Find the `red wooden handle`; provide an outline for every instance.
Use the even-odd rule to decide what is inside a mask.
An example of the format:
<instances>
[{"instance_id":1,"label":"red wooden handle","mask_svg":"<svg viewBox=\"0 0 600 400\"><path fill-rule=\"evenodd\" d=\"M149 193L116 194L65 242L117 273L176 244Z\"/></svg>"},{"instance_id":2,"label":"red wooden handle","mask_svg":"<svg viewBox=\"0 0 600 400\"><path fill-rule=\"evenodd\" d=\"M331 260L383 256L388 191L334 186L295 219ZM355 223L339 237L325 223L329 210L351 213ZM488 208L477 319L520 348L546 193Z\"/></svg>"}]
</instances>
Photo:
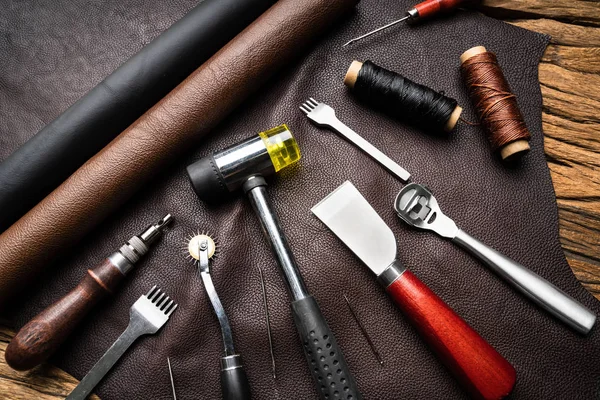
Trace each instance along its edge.
<instances>
[{"instance_id":1,"label":"red wooden handle","mask_svg":"<svg viewBox=\"0 0 600 400\"><path fill-rule=\"evenodd\" d=\"M510 393L515 383L516 375L514 368L489 344L445 303L413 274L409 271L405 271L400 277L387 287L387 291L423 338L441 360L473 397L480 399L501 399Z\"/></svg>"},{"instance_id":2,"label":"red wooden handle","mask_svg":"<svg viewBox=\"0 0 600 400\"><path fill-rule=\"evenodd\" d=\"M78 323L97 302L112 291L125 276L107 259L92 270L88 270L86 276L75 288L62 298L44 310L25 325L10 342L5 351L5 358L8 365L17 370L28 370L47 360L66 339Z\"/></svg>"},{"instance_id":3,"label":"red wooden handle","mask_svg":"<svg viewBox=\"0 0 600 400\"><path fill-rule=\"evenodd\" d=\"M466 0L427 0L418 4L414 7L418 12L419 18L429 18L434 16L439 13L451 10L460 6L467 2Z\"/></svg>"}]
</instances>

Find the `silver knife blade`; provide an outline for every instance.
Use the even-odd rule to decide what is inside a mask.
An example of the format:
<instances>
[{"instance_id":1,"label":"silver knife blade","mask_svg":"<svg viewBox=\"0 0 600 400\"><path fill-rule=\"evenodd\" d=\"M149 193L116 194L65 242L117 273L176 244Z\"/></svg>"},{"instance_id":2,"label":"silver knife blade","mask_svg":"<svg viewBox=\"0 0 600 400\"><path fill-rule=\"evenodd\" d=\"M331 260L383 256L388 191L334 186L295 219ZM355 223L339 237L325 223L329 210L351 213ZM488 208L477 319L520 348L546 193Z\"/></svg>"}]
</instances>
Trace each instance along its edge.
<instances>
[{"instance_id":1,"label":"silver knife blade","mask_svg":"<svg viewBox=\"0 0 600 400\"><path fill-rule=\"evenodd\" d=\"M311 209L318 218L378 276L396 259L397 246L396 240L391 230L372 207L351 182L347 181Z\"/></svg>"}]
</instances>

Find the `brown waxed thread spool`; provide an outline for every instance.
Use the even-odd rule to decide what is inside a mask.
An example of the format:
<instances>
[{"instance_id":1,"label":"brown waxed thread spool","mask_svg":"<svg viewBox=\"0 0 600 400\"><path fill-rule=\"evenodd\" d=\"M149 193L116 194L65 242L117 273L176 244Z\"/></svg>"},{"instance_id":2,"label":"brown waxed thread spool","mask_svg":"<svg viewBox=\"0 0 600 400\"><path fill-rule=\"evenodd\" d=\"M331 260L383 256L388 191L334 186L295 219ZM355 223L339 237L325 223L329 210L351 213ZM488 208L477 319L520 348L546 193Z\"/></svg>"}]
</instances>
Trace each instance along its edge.
<instances>
[{"instance_id":1,"label":"brown waxed thread spool","mask_svg":"<svg viewBox=\"0 0 600 400\"><path fill-rule=\"evenodd\" d=\"M351 64L346 74L344 79L344 83L349 89L353 90L359 77L359 73L363 67L364 63L359 61L354 60ZM443 129L446 132L450 132L455 128L457 123L460 118L463 109L457 104L445 122ZM428 88L429 91L434 90Z\"/></svg>"},{"instance_id":2,"label":"brown waxed thread spool","mask_svg":"<svg viewBox=\"0 0 600 400\"><path fill-rule=\"evenodd\" d=\"M494 151L499 151L503 160L510 161L516 161L526 154L530 149L529 143L530 135L516 100L494 54L488 51L481 45L468 50L461 55L461 73L476 111L480 119L481 123L488 133L488 137Z\"/></svg>"}]
</instances>

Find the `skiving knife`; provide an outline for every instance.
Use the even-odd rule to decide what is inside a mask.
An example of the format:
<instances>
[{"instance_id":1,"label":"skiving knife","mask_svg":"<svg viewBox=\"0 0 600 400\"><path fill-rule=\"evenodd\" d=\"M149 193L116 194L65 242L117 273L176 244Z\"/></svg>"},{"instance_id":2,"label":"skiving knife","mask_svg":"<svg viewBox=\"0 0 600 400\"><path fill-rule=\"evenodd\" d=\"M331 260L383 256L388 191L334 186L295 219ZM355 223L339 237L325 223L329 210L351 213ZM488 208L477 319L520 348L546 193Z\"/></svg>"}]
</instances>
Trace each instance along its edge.
<instances>
[{"instance_id":1,"label":"skiving knife","mask_svg":"<svg viewBox=\"0 0 600 400\"><path fill-rule=\"evenodd\" d=\"M501 399L510 393L515 383L515 369L504 358L430 289L396 259L397 251L396 240L391 230L351 182L347 181L313 208L312 212L362 260L375 274L379 282L429 346L463 386L473 397L481 399Z\"/></svg>"}]
</instances>

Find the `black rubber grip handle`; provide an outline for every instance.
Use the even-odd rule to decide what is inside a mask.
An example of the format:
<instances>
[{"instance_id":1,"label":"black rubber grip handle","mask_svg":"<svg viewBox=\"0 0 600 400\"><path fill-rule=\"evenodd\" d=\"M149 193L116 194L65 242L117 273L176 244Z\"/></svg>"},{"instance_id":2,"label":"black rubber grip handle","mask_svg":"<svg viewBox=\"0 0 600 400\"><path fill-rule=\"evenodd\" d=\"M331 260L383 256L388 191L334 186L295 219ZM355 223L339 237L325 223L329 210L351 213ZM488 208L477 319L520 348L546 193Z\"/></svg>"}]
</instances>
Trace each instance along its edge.
<instances>
[{"instance_id":1,"label":"black rubber grip handle","mask_svg":"<svg viewBox=\"0 0 600 400\"><path fill-rule=\"evenodd\" d=\"M295 323L298 330L307 360L321 400L359 400L363 397L359 392L355 381L347 365L342 352L320 309L318 303L311 295L303 299L292 302L292 309Z\"/></svg>"},{"instance_id":2,"label":"black rubber grip handle","mask_svg":"<svg viewBox=\"0 0 600 400\"><path fill-rule=\"evenodd\" d=\"M250 400L251 396L250 385L245 371L241 363L241 359L239 355L235 355L233 356L225 357L222 359L221 382L222 395L224 400Z\"/></svg>"}]
</instances>

